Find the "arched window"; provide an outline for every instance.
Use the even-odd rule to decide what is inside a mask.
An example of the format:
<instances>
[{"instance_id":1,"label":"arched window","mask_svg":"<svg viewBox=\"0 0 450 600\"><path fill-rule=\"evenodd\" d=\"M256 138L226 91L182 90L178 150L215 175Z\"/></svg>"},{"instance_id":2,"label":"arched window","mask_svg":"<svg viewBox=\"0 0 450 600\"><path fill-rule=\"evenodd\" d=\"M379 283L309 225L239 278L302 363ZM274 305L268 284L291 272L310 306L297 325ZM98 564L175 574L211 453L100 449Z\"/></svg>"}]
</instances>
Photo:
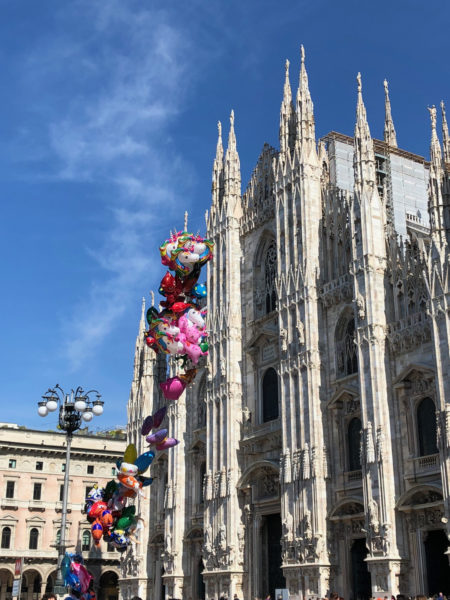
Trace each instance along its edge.
<instances>
[{"instance_id":1,"label":"arched window","mask_svg":"<svg viewBox=\"0 0 450 600\"><path fill-rule=\"evenodd\" d=\"M11 540L11 528L7 526L2 529L1 544L1 548L4 549L8 549L10 548Z\"/></svg>"},{"instance_id":2,"label":"arched window","mask_svg":"<svg viewBox=\"0 0 450 600\"><path fill-rule=\"evenodd\" d=\"M84 530L82 536L82 551L88 551L90 550L91 542L91 532L88 530Z\"/></svg>"},{"instance_id":3,"label":"arched window","mask_svg":"<svg viewBox=\"0 0 450 600\"><path fill-rule=\"evenodd\" d=\"M268 368L264 375L262 382L262 410L263 422L267 422L278 418L279 413L278 400L278 376L274 368Z\"/></svg>"},{"instance_id":4,"label":"arched window","mask_svg":"<svg viewBox=\"0 0 450 600\"><path fill-rule=\"evenodd\" d=\"M197 427L206 427L206 379L204 378L200 384L197 402Z\"/></svg>"},{"instance_id":5,"label":"arched window","mask_svg":"<svg viewBox=\"0 0 450 600\"><path fill-rule=\"evenodd\" d=\"M37 528L33 528L30 530L29 543L29 549L34 550L36 550L38 547L39 532Z\"/></svg>"},{"instance_id":6,"label":"arched window","mask_svg":"<svg viewBox=\"0 0 450 600\"><path fill-rule=\"evenodd\" d=\"M275 284L277 269L277 255L275 242L272 242L267 249L264 260L264 272L265 294L265 313L268 314L276 309L276 295Z\"/></svg>"},{"instance_id":7,"label":"arched window","mask_svg":"<svg viewBox=\"0 0 450 600\"><path fill-rule=\"evenodd\" d=\"M336 331L336 345L337 367L337 377L344 377L358 372L357 352L355 340L355 323L353 318L352 318L338 324Z\"/></svg>"},{"instance_id":8,"label":"arched window","mask_svg":"<svg viewBox=\"0 0 450 600\"><path fill-rule=\"evenodd\" d=\"M436 411L434 401L428 397L421 400L417 408L418 442L419 440L419 455L424 456L438 453L436 429Z\"/></svg>"},{"instance_id":9,"label":"arched window","mask_svg":"<svg viewBox=\"0 0 450 600\"><path fill-rule=\"evenodd\" d=\"M361 422L359 418L355 417L351 419L351 420L348 426L347 436L348 450L348 461L349 471L356 471L361 469L360 453L361 435Z\"/></svg>"},{"instance_id":10,"label":"arched window","mask_svg":"<svg viewBox=\"0 0 450 600\"><path fill-rule=\"evenodd\" d=\"M206 463L202 462L200 466L199 477L199 503L203 503L204 501L204 480L206 472Z\"/></svg>"}]
</instances>

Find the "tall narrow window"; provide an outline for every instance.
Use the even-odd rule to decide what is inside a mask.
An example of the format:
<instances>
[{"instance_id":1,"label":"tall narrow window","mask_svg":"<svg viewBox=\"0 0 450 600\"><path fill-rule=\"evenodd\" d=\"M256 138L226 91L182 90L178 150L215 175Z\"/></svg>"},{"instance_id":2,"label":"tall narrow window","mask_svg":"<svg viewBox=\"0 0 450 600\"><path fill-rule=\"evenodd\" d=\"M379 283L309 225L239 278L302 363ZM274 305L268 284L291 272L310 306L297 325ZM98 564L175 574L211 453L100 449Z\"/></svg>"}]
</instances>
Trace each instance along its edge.
<instances>
[{"instance_id":1,"label":"tall narrow window","mask_svg":"<svg viewBox=\"0 0 450 600\"><path fill-rule=\"evenodd\" d=\"M9 527L5 527L2 529L1 542L1 548L4 549L8 549L10 548L11 540L11 528Z\"/></svg>"},{"instance_id":2,"label":"tall narrow window","mask_svg":"<svg viewBox=\"0 0 450 600\"><path fill-rule=\"evenodd\" d=\"M63 501L64 491L64 485L62 484L60 484L59 493L59 501L61 502Z\"/></svg>"},{"instance_id":3,"label":"tall narrow window","mask_svg":"<svg viewBox=\"0 0 450 600\"><path fill-rule=\"evenodd\" d=\"M427 397L420 402L417 408L418 439L419 443L419 455L424 456L438 453L436 429L436 411L434 402L431 398Z\"/></svg>"},{"instance_id":4,"label":"tall narrow window","mask_svg":"<svg viewBox=\"0 0 450 600\"><path fill-rule=\"evenodd\" d=\"M350 422L348 426L347 443L348 441L348 459L349 471L356 471L361 469L360 453L361 435L361 422L359 418L355 417Z\"/></svg>"},{"instance_id":5,"label":"tall narrow window","mask_svg":"<svg viewBox=\"0 0 450 600\"><path fill-rule=\"evenodd\" d=\"M15 482L13 481L7 481L6 486L6 498L10 499L14 498L15 484Z\"/></svg>"},{"instance_id":6,"label":"tall narrow window","mask_svg":"<svg viewBox=\"0 0 450 600\"><path fill-rule=\"evenodd\" d=\"M56 533L56 537L55 542L58 547L61 542L61 529L58 529Z\"/></svg>"},{"instance_id":7,"label":"tall narrow window","mask_svg":"<svg viewBox=\"0 0 450 600\"><path fill-rule=\"evenodd\" d=\"M33 500L41 500L42 484L43 483L34 483L33 492Z\"/></svg>"},{"instance_id":8,"label":"tall narrow window","mask_svg":"<svg viewBox=\"0 0 450 600\"><path fill-rule=\"evenodd\" d=\"M279 411L278 402L278 377L274 368L268 368L264 375L262 382L262 410L263 422L267 422L278 418Z\"/></svg>"},{"instance_id":9,"label":"tall narrow window","mask_svg":"<svg viewBox=\"0 0 450 600\"><path fill-rule=\"evenodd\" d=\"M29 549L34 550L36 550L38 547L39 532L37 528L33 528L30 530L29 543Z\"/></svg>"},{"instance_id":10,"label":"tall narrow window","mask_svg":"<svg viewBox=\"0 0 450 600\"><path fill-rule=\"evenodd\" d=\"M82 551L89 551L91 543L91 532L88 530L84 530L82 536Z\"/></svg>"},{"instance_id":11,"label":"tall narrow window","mask_svg":"<svg viewBox=\"0 0 450 600\"><path fill-rule=\"evenodd\" d=\"M277 259L276 246L273 241L269 246L266 252L264 263L265 289L265 312L268 314L276 309L276 293L275 284L277 269Z\"/></svg>"}]
</instances>

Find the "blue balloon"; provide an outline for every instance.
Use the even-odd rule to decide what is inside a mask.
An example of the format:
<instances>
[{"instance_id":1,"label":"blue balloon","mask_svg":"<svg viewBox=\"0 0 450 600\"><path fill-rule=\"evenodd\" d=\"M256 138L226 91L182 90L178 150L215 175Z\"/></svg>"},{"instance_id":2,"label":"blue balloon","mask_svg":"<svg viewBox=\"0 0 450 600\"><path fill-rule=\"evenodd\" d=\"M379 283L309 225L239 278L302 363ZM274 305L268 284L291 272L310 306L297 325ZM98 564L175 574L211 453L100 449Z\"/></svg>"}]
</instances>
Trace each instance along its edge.
<instances>
[{"instance_id":1,"label":"blue balloon","mask_svg":"<svg viewBox=\"0 0 450 600\"><path fill-rule=\"evenodd\" d=\"M198 283L192 288L191 295L199 299L205 298L207 295L207 291L206 284L198 284Z\"/></svg>"},{"instance_id":2,"label":"blue balloon","mask_svg":"<svg viewBox=\"0 0 450 600\"><path fill-rule=\"evenodd\" d=\"M143 488L144 487L151 485L153 481L153 478L149 477L151 478L142 478L141 480Z\"/></svg>"},{"instance_id":3,"label":"blue balloon","mask_svg":"<svg viewBox=\"0 0 450 600\"><path fill-rule=\"evenodd\" d=\"M142 473L147 470L147 469L151 464L154 458L155 454L155 453L151 451L147 451L139 456L135 461L134 463L138 468L138 472Z\"/></svg>"}]
</instances>

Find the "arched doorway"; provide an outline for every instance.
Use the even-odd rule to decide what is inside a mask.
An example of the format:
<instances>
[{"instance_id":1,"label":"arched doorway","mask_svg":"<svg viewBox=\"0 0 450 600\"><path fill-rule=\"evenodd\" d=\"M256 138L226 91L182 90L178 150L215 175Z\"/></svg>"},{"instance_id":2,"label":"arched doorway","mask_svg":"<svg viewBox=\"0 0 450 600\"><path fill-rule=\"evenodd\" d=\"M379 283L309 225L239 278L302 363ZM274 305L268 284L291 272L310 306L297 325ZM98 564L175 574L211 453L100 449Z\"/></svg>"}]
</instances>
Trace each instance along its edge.
<instances>
[{"instance_id":1,"label":"arched doorway","mask_svg":"<svg viewBox=\"0 0 450 600\"><path fill-rule=\"evenodd\" d=\"M367 563L365 562L368 552L366 545L365 538L359 538L354 540L351 549L352 586L354 600L367 600L372 596L371 589L371 577L367 567Z\"/></svg>"},{"instance_id":2,"label":"arched doorway","mask_svg":"<svg viewBox=\"0 0 450 600\"><path fill-rule=\"evenodd\" d=\"M106 571L100 576L98 600L118 600L118 576L115 572L111 571Z\"/></svg>"},{"instance_id":3,"label":"arched doorway","mask_svg":"<svg viewBox=\"0 0 450 600\"><path fill-rule=\"evenodd\" d=\"M46 583L45 592L46 593L53 593L54 589L54 585L56 578L57 572L55 571L48 575Z\"/></svg>"},{"instance_id":4,"label":"arched doorway","mask_svg":"<svg viewBox=\"0 0 450 600\"><path fill-rule=\"evenodd\" d=\"M11 600L12 596L13 574L9 570L5 569L0 569L0 600Z\"/></svg>"},{"instance_id":5,"label":"arched doorway","mask_svg":"<svg viewBox=\"0 0 450 600\"><path fill-rule=\"evenodd\" d=\"M266 560L264 561L263 568L267 575L264 582L272 598L275 598L275 590L285 588L286 583L281 566L282 562L281 545L282 528L281 521L281 517L278 512L277 514L269 514L264 517L263 534L263 546L265 551L263 554Z\"/></svg>"},{"instance_id":6,"label":"arched doorway","mask_svg":"<svg viewBox=\"0 0 450 600\"><path fill-rule=\"evenodd\" d=\"M424 543L427 573L428 596L434 595L441 592L448 597L450 590L450 569L448 557L445 553L447 551L448 543L447 536L443 530L433 530L428 532Z\"/></svg>"}]
</instances>

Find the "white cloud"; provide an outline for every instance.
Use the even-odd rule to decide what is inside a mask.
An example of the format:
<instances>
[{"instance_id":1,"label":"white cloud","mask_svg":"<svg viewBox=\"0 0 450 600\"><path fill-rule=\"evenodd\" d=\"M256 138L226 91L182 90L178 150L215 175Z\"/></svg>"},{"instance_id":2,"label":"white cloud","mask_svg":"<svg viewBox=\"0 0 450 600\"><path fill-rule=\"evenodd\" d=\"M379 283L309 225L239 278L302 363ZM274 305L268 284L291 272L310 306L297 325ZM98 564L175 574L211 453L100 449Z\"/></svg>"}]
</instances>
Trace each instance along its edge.
<instances>
[{"instance_id":1,"label":"white cloud","mask_svg":"<svg viewBox=\"0 0 450 600\"><path fill-rule=\"evenodd\" d=\"M115 1L96 3L82 1L75 4L83 20L74 31L72 40L56 38L46 42L29 60L26 71L38 87L44 80L56 86L66 79L73 94L48 121L49 147L58 168L49 176L64 181L106 183L113 192L105 210L106 232L98 245L92 244L87 250L99 266L104 276L92 283L85 298L80 298L63 325L66 353L73 369L79 368L110 333L125 310L139 302L137 291L144 281L151 286L153 263L156 279L161 273L158 249L161 238L175 221L180 221L186 206L179 203L180 181L188 184L190 175L187 165L165 141L168 137L167 128L180 112L195 76L188 58L193 53L187 33L164 11L130 7L136 5ZM66 11L59 14L62 24L72 16ZM35 71L41 67L40 78Z\"/></svg>"}]
</instances>

